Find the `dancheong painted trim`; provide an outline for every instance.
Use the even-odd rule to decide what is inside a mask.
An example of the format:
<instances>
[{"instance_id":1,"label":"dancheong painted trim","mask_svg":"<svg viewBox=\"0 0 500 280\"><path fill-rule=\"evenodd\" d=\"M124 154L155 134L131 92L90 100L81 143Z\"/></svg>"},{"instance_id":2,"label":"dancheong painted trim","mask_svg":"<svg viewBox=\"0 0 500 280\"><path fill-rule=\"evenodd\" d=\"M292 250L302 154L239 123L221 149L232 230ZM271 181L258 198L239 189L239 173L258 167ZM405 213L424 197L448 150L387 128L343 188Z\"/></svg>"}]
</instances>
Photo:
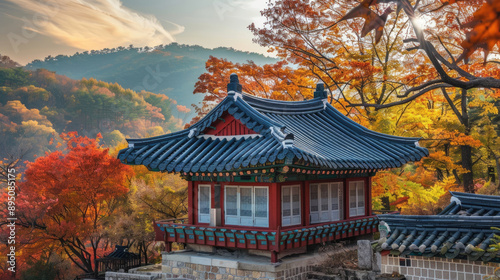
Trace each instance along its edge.
<instances>
[{"instance_id":1,"label":"dancheong painted trim","mask_svg":"<svg viewBox=\"0 0 500 280\"><path fill-rule=\"evenodd\" d=\"M260 230L255 228L241 229L234 229L218 227L209 227L193 226L167 221L157 221L154 226L157 241L184 243L248 249L254 249L278 252L282 252L291 249L336 240L372 233L377 231L378 221L376 217L363 217L363 218L334 222L317 226L300 227L288 230Z\"/></svg>"}]
</instances>

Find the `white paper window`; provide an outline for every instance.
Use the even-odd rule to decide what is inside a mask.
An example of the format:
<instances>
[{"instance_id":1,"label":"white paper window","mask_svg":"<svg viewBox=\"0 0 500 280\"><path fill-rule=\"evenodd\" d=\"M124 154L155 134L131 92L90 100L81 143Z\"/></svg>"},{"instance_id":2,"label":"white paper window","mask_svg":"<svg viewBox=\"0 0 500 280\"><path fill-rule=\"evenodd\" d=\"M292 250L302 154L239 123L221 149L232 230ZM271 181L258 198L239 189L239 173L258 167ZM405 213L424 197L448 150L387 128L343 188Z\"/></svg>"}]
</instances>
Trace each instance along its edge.
<instances>
[{"instance_id":1,"label":"white paper window","mask_svg":"<svg viewBox=\"0 0 500 280\"><path fill-rule=\"evenodd\" d=\"M201 223L209 223L210 221L210 214L211 192L211 186L209 185L199 185L198 188L198 222Z\"/></svg>"},{"instance_id":2,"label":"white paper window","mask_svg":"<svg viewBox=\"0 0 500 280\"><path fill-rule=\"evenodd\" d=\"M268 188L269 187L235 186L225 186L225 224L232 225L267 227L269 223Z\"/></svg>"},{"instance_id":3,"label":"white paper window","mask_svg":"<svg viewBox=\"0 0 500 280\"><path fill-rule=\"evenodd\" d=\"M293 186L282 186L282 226L287 226L301 224L300 193L300 185L295 185Z\"/></svg>"},{"instance_id":4,"label":"white paper window","mask_svg":"<svg viewBox=\"0 0 500 280\"><path fill-rule=\"evenodd\" d=\"M254 187L254 202L255 200L254 207L254 226L263 227L269 227L269 217L268 194L268 187Z\"/></svg>"},{"instance_id":5,"label":"white paper window","mask_svg":"<svg viewBox=\"0 0 500 280\"><path fill-rule=\"evenodd\" d=\"M246 188L240 188L240 216L251 217L252 215L252 188L244 187Z\"/></svg>"},{"instance_id":6,"label":"white paper window","mask_svg":"<svg viewBox=\"0 0 500 280\"><path fill-rule=\"evenodd\" d=\"M225 211L226 215L237 216L238 214L238 188L236 187L226 187L225 195L226 195L225 207L226 207Z\"/></svg>"},{"instance_id":7,"label":"white paper window","mask_svg":"<svg viewBox=\"0 0 500 280\"><path fill-rule=\"evenodd\" d=\"M364 181L352 181L350 182L349 183L349 213L351 217L357 216L361 216L365 215L365 198Z\"/></svg>"},{"instance_id":8,"label":"white paper window","mask_svg":"<svg viewBox=\"0 0 500 280\"><path fill-rule=\"evenodd\" d=\"M310 184L310 219L311 223L317 223L342 220L343 218L343 182L335 182L331 183Z\"/></svg>"},{"instance_id":9,"label":"white paper window","mask_svg":"<svg viewBox=\"0 0 500 280\"><path fill-rule=\"evenodd\" d=\"M267 188L255 188L255 216L261 218L266 218L268 215L268 199Z\"/></svg>"}]
</instances>

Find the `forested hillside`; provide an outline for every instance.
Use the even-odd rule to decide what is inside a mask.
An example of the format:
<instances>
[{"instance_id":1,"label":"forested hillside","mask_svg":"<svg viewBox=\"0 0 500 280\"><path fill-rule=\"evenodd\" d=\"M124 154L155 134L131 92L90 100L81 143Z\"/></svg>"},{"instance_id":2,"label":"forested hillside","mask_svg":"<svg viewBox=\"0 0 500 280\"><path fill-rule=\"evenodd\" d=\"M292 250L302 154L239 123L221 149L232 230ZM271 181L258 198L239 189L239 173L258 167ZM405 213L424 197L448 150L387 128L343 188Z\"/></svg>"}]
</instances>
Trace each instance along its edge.
<instances>
[{"instance_id":1,"label":"forested hillside","mask_svg":"<svg viewBox=\"0 0 500 280\"><path fill-rule=\"evenodd\" d=\"M99 133L103 135L102 143L107 146L113 146L119 144L126 137L144 137L150 135L156 135L179 129L183 123L181 119L175 117L185 114L178 111L174 101L166 96L145 91L135 92L129 89L125 89L118 85L90 79L74 80L44 69L29 71L24 70L10 63L11 68L5 65L0 68L0 131L2 135L0 144L3 158L8 154L25 155L23 159L30 160L43 155L45 151L54 150L58 135L63 132L77 131L79 135L94 137Z\"/></svg>"},{"instance_id":2,"label":"forested hillside","mask_svg":"<svg viewBox=\"0 0 500 280\"><path fill-rule=\"evenodd\" d=\"M139 92L143 90L166 95L176 100L182 106L186 106L188 118L194 116L193 110L187 111L192 105L200 102L204 96L193 95L194 85L197 79L205 70L205 63L210 56L223 57L234 62L245 62L250 60L258 64L272 63L277 60L259 54L239 51L229 48L222 48L210 49L199 46L182 45L174 43L165 46L161 45L153 48L136 48L132 46L79 53L69 56L59 55L54 57L50 56L43 61L36 60L28 64L26 68L32 70L43 68L74 79L93 78L107 82L117 83L124 87Z\"/></svg>"},{"instance_id":3,"label":"forested hillside","mask_svg":"<svg viewBox=\"0 0 500 280\"><path fill-rule=\"evenodd\" d=\"M117 151L126 145L125 138L136 138L160 135L181 129L183 124L181 108L176 105L176 101L164 95L143 91L138 92L122 88L119 84L102 82L92 78L75 80L44 69L26 70L7 56L0 56L0 182L6 183L10 169L17 173L16 205L18 229L16 233L16 262L19 279L74 279L76 275L95 272L92 264L95 259L110 253L116 244L130 246L132 251L140 253L144 262L155 262L160 248L154 247L152 221L183 216L186 212L184 183L176 175L149 172L146 168L133 168L120 164L116 157ZM0 266L0 279L6 279L11 275L4 260ZM0 232L2 240L7 236L4 226ZM2 188L1 196L6 198L6 188ZM166 199L157 200L158 196Z\"/></svg>"}]
</instances>

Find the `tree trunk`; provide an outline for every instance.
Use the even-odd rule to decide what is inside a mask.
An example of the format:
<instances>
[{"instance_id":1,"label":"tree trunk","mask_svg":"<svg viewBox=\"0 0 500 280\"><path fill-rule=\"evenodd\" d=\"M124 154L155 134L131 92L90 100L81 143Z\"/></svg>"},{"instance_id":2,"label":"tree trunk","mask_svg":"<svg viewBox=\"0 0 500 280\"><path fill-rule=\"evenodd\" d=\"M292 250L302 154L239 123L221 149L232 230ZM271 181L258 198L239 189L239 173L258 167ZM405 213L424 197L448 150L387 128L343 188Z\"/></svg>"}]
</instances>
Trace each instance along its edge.
<instances>
[{"instance_id":1,"label":"tree trunk","mask_svg":"<svg viewBox=\"0 0 500 280\"><path fill-rule=\"evenodd\" d=\"M462 180L464 188L464 191L468 193L474 193L473 173L472 169L473 165L472 158L472 147L468 145L463 145L459 147L461 147L462 167L467 170L470 171L462 175Z\"/></svg>"},{"instance_id":2,"label":"tree trunk","mask_svg":"<svg viewBox=\"0 0 500 280\"><path fill-rule=\"evenodd\" d=\"M468 171L470 171L462 175L462 182L464 187L464 191L468 193L474 193L473 175L473 171L472 166L473 168L472 153L472 147L468 145L460 145L461 151L462 167ZM462 88L461 93L461 100L462 122L465 128L465 134L470 136L471 127L469 119L467 101L468 103L467 96L467 90Z\"/></svg>"},{"instance_id":3,"label":"tree trunk","mask_svg":"<svg viewBox=\"0 0 500 280\"><path fill-rule=\"evenodd\" d=\"M143 241L143 245L144 257L144 264L146 265L148 264L148 260L147 247L146 241Z\"/></svg>"},{"instance_id":4,"label":"tree trunk","mask_svg":"<svg viewBox=\"0 0 500 280\"><path fill-rule=\"evenodd\" d=\"M500 156L498 156L495 154L494 154L496 166L496 171L497 175L496 180L496 186L499 193L500 193Z\"/></svg>"},{"instance_id":5,"label":"tree trunk","mask_svg":"<svg viewBox=\"0 0 500 280\"><path fill-rule=\"evenodd\" d=\"M94 246L93 247L93 251L94 261L93 259L94 265L94 273L97 279L98 275L99 277L99 272L97 258L97 247L98 245Z\"/></svg>"}]
</instances>

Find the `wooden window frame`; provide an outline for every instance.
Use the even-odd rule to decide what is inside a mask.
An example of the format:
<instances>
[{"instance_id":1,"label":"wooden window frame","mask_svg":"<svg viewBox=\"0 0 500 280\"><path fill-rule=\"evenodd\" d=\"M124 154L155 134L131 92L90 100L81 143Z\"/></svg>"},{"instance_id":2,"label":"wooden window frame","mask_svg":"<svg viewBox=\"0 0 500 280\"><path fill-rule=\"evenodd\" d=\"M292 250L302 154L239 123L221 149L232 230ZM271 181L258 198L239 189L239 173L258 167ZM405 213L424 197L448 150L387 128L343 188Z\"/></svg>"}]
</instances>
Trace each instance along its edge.
<instances>
[{"instance_id":1,"label":"wooden window frame","mask_svg":"<svg viewBox=\"0 0 500 280\"><path fill-rule=\"evenodd\" d=\"M198 184L198 214L198 223L210 223L210 211L212 203L212 189L210 184ZM201 194L200 189L203 187L208 187L209 190L208 195L209 213L207 214L201 214ZM208 214L208 221L204 220L202 220L202 217L205 217L205 219Z\"/></svg>"},{"instance_id":2,"label":"wooden window frame","mask_svg":"<svg viewBox=\"0 0 500 280\"><path fill-rule=\"evenodd\" d=\"M345 202L344 182L340 181L333 182L321 182L313 183L309 184L309 214L310 224L319 224L323 223L328 222L340 221L345 219L345 211L343 210ZM326 198L327 202L328 210L321 210L323 199L321 195L321 185L325 184L328 186L328 193ZM333 211L332 204L332 189L334 186L337 188L338 209ZM311 200L313 188L317 188L317 204L318 210L314 211L311 209L313 205ZM327 219L322 219L322 212L327 212L330 217ZM333 219L334 212L338 212L338 219ZM312 218L315 213L319 216L316 220Z\"/></svg>"},{"instance_id":3,"label":"wooden window frame","mask_svg":"<svg viewBox=\"0 0 500 280\"><path fill-rule=\"evenodd\" d=\"M223 202L224 208L224 224L234 226L242 226L259 227L268 228L270 220L270 209L269 205L270 199L269 186L260 186L238 185L224 185L224 198ZM251 210L252 214L251 218L253 223L250 226L246 223L242 222L242 217L240 213L241 209L241 195L240 188L251 188L252 200L251 204L252 206ZM255 204L256 198L256 194L255 189L266 189L267 205L267 217L255 217L256 211ZM227 188L237 188L237 196L236 203L237 215L227 215ZM257 220L266 220L266 225L257 223ZM234 222L230 221L231 218L240 220L238 222Z\"/></svg>"},{"instance_id":4,"label":"wooden window frame","mask_svg":"<svg viewBox=\"0 0 500 280\"><path fill-rule=\"evenodd\" d=\"M365 180L351 180L348 184L349 206L348 204L349 212L349 217L354 217L365 216L366 214L367 203L366 198L366 191L367 193ZM353 184L356 189L356 194L355 199L356 207L352 208L350 204L353 202L351 196L351 188ZM362 195L360 195L359 190L360 189L358 186L359 183L363 184L361 188L363 191ZM359 204L361 196L363 199L363 205L364 206L360 207ZM353 210L356 210L356 214L353 214Z\"/></svg>"},{"instance_id":5,"label":"wooden window frame","mask_svg":"<svg viewBox=\"0 0 500 280\"><path fill-rule=\"evenodd\" d=\"M300 184L295 184L291 185L282 185L281 188L281 214L282 220L281 222L283 227L290 226L298 225L302 224L302 188ZM290 215L289 217L290 221L289 225L284 222L284 217L283 213L284 209L284 188L290 188ZM293 199L292 188L294 187L298 187L299 202L299 214L297 215L293 215ZM295 223L293 222L294 218L298 220Z\"/></svg>"}]
</instances>

